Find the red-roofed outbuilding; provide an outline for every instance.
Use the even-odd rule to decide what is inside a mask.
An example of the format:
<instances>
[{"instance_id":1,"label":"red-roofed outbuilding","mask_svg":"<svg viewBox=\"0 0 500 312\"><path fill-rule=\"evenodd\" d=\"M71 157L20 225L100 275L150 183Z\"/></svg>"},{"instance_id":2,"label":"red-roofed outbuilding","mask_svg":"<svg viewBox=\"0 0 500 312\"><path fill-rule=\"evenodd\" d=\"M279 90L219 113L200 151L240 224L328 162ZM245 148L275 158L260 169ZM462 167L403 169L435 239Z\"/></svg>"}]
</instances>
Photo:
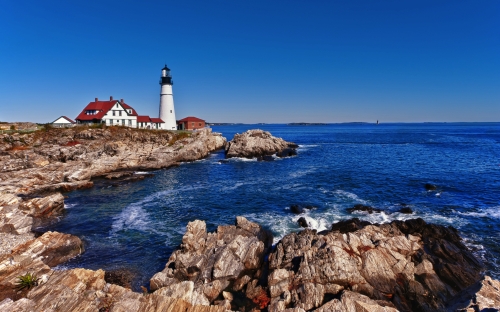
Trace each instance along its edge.
<instances>
[{"instance_id":1,"label":"red-roofed outbuilding","mask_svg":"<svg viewBox=\"0 0 500 312\"><path fill-rule=\"evenodd\" d=\"M191 116L187 117L177 121L177 124L178 130L193 130L203 128L205 127L205 120L203 120L199 118Z\"/></svg>"}]
</instances>

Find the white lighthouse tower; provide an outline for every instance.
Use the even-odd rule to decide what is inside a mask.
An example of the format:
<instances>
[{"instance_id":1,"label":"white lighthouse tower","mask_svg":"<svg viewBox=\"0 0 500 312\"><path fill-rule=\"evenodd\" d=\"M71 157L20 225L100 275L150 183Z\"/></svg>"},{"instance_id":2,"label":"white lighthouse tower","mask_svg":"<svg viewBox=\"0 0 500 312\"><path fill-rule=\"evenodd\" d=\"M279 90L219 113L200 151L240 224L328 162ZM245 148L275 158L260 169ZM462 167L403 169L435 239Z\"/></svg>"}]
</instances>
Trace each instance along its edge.
<instances>
[{"instance_id":1,"label":"white lighthouse tower","mask_svg":"<svg viewBox=\"0 0 500 312\"><path fill-rule=\"evenodd\" d=\"M165 65L162 71L160 82L161 88L160 99L159 118L163 120L165 124L164 129L169 130L176 130L177 128L173 98L172 87L173 83L169 68Z\"/></svg>"}]
</instances>

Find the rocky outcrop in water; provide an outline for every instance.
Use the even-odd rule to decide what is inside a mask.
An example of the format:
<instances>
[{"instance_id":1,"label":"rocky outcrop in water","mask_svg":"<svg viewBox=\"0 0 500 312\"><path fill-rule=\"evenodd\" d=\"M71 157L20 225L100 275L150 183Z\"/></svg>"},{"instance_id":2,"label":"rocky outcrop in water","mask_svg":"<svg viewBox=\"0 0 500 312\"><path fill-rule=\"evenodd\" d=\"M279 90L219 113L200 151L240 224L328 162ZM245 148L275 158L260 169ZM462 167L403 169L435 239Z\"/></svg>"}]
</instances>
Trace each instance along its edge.
<instances>
[{"instance_id":1,"label":"rocky outcrop in water","mask_svg":"<svg viewBox=\"0 0 500 312\"><path fill-rule=\"evenodd\" d=\"M389 224L374 225L354 219L333 225L331 230L319 233L308 229L285 236L266 257L265 251L269 245L270 236L258 225L238 216L235 226L220 226L215 233L207 233L204 221L194 221L189 224L180 249L174 252L162 272L156 274L151 280L151 289L157 293L180 298L194 304L216 304L235 310L266 309L271 312L278 311L445 311L472 286L481 281L483 267L463 244L456 231L452 228L428 224L420 219L393 222ZM495 286L488 279L489 284L483 287L490 298Z\"/></svg>"},{"instance_id":2,"label":"rocky outcrop in water","mask_svg":"<svg viewBox=\"0 0 500 312\"><path fill-rule=\"evenodd\" d=\"M233 139L225 145L226 158L238 157L249 158L260 157L274 155L281 157L286 157L296 155L296 148L299 146L294 143L284 141L283 139L272 136L269 132L257 129L258 130L249 130L241 134L236 134Z\"/></svg>"}]
</instances>

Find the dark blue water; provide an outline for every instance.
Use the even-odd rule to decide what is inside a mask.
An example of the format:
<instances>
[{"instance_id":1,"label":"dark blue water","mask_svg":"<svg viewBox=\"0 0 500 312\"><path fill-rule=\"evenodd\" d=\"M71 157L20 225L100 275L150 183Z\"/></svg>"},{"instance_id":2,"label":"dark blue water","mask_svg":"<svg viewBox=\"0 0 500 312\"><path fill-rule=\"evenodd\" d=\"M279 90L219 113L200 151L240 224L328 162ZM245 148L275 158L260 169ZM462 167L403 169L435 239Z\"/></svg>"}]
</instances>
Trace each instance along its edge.
<instances>
[{"instance_id":1,"label":"dark blue water","mask_svg":"<svg viewBox=\"0 0 500 312\"><path fill-rule=\"evenodd\" d=\"M366 220L379 223L418 217L430 222L455 226L460 230L466 242L486 264L490 274L499 278L500 242L500 123L444 123L439 124L342 124L319 126L259 125L218 126L212 129L231 139L234 134L250 129L260 128L300 145L298 156L269 162L263 162L235 159L223 164L217 162L225 156L221 150L203 160L184 164L177 168L156 171L153 178L119 187L96 188L69 193L67 215L50 229L78 235L86 241L86 253L63 266L106 269L126 268L137 272L134 288L147 283L154 273L163 269L168 257L180 242L187 222L197 219L206 220L209 230L214 230L218 224L233 224L235 216L242 215L263 225L273 231L277 239L292 231L298 231L297 218L288 210L291 204L313 205L318 208L307 213L306 218L315 229L327 229L332 222L352 217L345 209L359 203L383 209L385 213L353 215ZM397 212L406 203L416 212L412 216ZM425 191L424 183L431 183L438 186L437 191Z\"/></svg>"}]
</instances>

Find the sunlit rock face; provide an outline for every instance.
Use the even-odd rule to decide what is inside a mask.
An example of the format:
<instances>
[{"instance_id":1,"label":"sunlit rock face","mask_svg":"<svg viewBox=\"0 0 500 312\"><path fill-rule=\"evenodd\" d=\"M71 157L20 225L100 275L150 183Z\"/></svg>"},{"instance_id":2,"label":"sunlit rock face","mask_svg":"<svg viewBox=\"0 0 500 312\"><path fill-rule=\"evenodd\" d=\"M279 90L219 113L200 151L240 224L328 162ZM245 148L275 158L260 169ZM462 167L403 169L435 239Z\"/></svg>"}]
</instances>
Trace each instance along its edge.
<instances>
[{"instance_id":1,"label":"sunlit rock face","mask_svg":"<svg viewBox=\"0 0 500 312\"><path fill-rule=\"evenodd\" d=\"M279 157L284 157L296 155L295 149L298 147L295 143L287 142L283 139L272 136L268 131L258 130L249 130L241 134L236 134L233 139L225 145L226 158L239 157L248 158L268 156L276 154Z\"/></svg>"}]
</instances>

